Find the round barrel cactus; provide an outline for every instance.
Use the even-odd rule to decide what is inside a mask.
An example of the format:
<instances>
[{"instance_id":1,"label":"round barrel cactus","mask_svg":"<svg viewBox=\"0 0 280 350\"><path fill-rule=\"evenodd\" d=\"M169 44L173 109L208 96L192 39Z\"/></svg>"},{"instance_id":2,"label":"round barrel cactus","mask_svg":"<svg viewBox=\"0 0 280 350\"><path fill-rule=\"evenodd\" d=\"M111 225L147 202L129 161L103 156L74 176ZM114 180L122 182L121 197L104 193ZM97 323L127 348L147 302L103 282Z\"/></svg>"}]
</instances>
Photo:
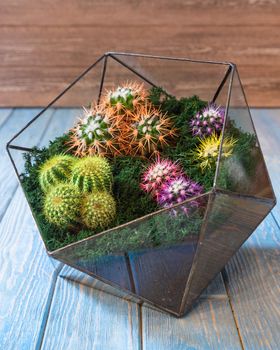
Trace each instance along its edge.
<instances>
[{"instance_id":1,"label":"round barrel cactus","mask_svg":"<svg viewBox=\"0 0 280 350\"><path fill-rule=\"evenodd\" d=\"M78 189L74 185L70 184L60 184L56 186L50 191L46 195L44 205L44 214L47 220L52 223L60 227L67 226L76 223L79 219L80 211L81 195Z\"/></svg>"},{"instance_id":2,"label":"round barrel cactus","mask_svg":"<svg viewBox=\"0 0 280 350\"><path fill-rule=\"evenodd\" d=\"M71 181L79 190L83 192L104 191L111 191L112 183L112 173L111 168L108 162L105 158L97 156L89 156L77 160L77 161L73 167Z\"/></svg>"},{"instance_id":3,"label":"round barrel cactus","mask_svg":"<svg viewBox=\"0 0 280 350\"><path fill-rule=\"evenodd\" d=\"M54 186L61 183L68 181L71 176L71 173L73 165L76 161L74 157L67 155L55 155L47 160L39 169L39 182L41 187L44 192L46 192Z\"/></svg>"},{"instance_id":4,"label":"round barrel cactus","mask_svg":"<svg viewBox=\"0 0 280 350\"><path fill-rule=\"evenodd\" d=\"M111 223L114 218L116 214L116 204L114 199L108 192L103 191L99 192L95 192L87 194L84 197L81 204L81 217L85 226L90 229L95 229L99 227L103 229L107 227Z\"/></svg>"}]
</instances>

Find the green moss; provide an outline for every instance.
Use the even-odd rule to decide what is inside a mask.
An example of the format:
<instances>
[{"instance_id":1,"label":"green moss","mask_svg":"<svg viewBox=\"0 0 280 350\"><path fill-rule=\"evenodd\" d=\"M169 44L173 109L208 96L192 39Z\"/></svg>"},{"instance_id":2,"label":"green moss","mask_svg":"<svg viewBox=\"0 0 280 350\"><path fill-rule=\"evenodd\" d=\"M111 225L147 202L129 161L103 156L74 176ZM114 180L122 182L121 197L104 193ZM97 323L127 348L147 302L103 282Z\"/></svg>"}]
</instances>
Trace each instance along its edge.
<instances>
[{"instance_id":1,"label":"green moss","mask_svg":"<svg viewBox=\"0 0 280 350\"><path fill-rule=\"evenodd\" d=\"M203 221L203 216L201 212L197 211L188 217L182 212L175 217L166 212L152 217L147 220L143 220L133 227L125 227L101 236L96 239L89 242L86 246L82 245L73 251L73 259L80 259L80 262L88 260L97 259L104 256L111 255L115 255L134 252L138 252L144 249L166 247L171 246L183 241L189 236L197 236L200 231L201 225ZM84 235L88 234L85 230Z\"/></svg>"}]
</instances>

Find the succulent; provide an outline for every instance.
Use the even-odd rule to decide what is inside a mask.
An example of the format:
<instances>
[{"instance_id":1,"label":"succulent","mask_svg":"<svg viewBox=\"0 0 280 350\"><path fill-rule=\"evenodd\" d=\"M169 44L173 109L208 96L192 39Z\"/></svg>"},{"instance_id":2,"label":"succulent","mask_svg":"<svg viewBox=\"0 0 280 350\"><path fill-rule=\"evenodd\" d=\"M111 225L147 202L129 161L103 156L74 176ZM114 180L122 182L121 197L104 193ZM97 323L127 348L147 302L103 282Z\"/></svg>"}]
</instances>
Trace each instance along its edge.
<instances>
[{"instance_id":1,"label":"succulent","mask_svg":"<svg viewBox=\"0 0 280 350\"><path fill-rule=\"evenodd\" d=\"M141 104L147 99L148 93L145 89L143 83L141 84L134 82L130 82L119 85L116 89L108 91L106 95L103 97L102 102L107 106L111 108L116 112L123 114L127 114L127 112L132 111L136 107Z\"/></svg>"},{"instance_id":2,"label":"succulent","mask_svg":"<svg viewBox=\"0 0 280 350\"><path fill-rule=\"evenodd\" d=\"M193 181L184 175L183 175L173 178L164 183L159 193L158 197L158 201L159 205L163 207L168 208L176 204L178 204L190 198L197 196L203 192L203 187L197 183ZM195 201L190 205L195 205L196 203Z\"/></svg>"},{"instance_id":3,"label":"succulent","mask_svg":"<svg viewBox=\"0 0 280 350\"><path fill-rule=\"evenodd\" d=\"M71 176L72 167L76 161L74 157L68 155L64 155L56 155L48 159L47 161L43 163L39 169L39 182L41 187L44 192L46 192L55 185L68 181Z\"/></svg>"},{"instance_id":4,"label":"succulent","mask_svg":"<svg viewBox=\"0 0 280 350\"><path fill-rule=\"evenodd\" d=\"M177 162L173 162L167 159L162 159L161 160L159 156L153 163L151 163L142 176L140 187L146 192L150 194L157 199L159 192L166 181L177 177L183 174L183 171L181 167Z\"/></svg>"},{"instance_id":5,"label":"succulent","mask_svg":"<svg viewBox=\"0 0 280 350\"><path fill-rule=\"evenodd\" d=\"M70 131L70 140L68 143L69 149L77 156L82 157L88 155L92 155L96 154L101 155L111 155L113 156L119 153L118 148L118 133L111 112L101 105L96 105L88 109L84 108L84 112L83 116L74 127Z\"/></svg>"},{"instance_id":6,"label":"succulent","mask_svg":"<svg viewBox=\"0 0 280 350\"><path fill-rule=\"evenodd\" d=\"M221 144L221 137L214 133L210 136L200 140L200 142L196 148L192 153L194 160L199 163L200 168L204 171L208 168L215 166L217 161ZM221 158L227 158L231 156L233 152L234 147L237 142L236 138L226 136L223 140L222 147Z\"/></svg>"},{"instance_id":7,"label":"succulent","mask_svg":"<svg viewBox=\"0 0 280 350\"><path fill-rule=\"evenodd\" d=\"M205 108L201 111L197 113L190 123L191 128L194 136L203 137L210 135L214 133L219 134L223 127L225 116L225 109L212 103Z\"/></svg>"},{"instance_id":8,"label":"succulent","mask_svg":"<svg viewBox=\"0 0 280 350\"><path fill-rule=\"evenodd\" d=\"M107 227L111 223L114 218L116 214L116 204L114 199L108 192L103 191L99 192L95 192L87 194L84 197L81 204L81 217L85 226L90 229L95 229L99 227L103 229Z\"/></svg>"},{"instance_id":9,"label":"succulent","mask_svg":"<svg viewBox=\"0 0 280 350\"><path fill-rule=\"evenodd\" d=\"M60 227L68 226L78 221L80 208L81 199L81 195L78 189L74 185L70 184L60 184L56 186L49 192L46 195L44 203L44 214L47 220L52 223Z\"/></svg>"},{"instance_id":10,"label":"succulent","mask_svg":"<svg viewBox=\"0 0 280 350\"><path fill-rule=\"evenodd\" d=\"M73 184L79 188L83 192L89 192L106 190L110 191L112 186L112 173L111 168L106 158L101 157L97 156L89 156L82 158L78 159L73 167L71 180Z\"/></svg>"},{"instance_id":11,"label":"succulent","mask_svg":"<svg viewBox=\"0 0 280 350\"><path fill-rule=\"evenodd\" d=\"M160 110L154 107L149 103L147 102L136 109L132 116L132 121L128 127L127 135L122 137L128 141L127 152L131 155L138 155L146 157L154 154L158 154L161 149L169 144L172 139L176 136L176 131L170 118L166 114L162 114Z\"/></svg>"}]
</instances>

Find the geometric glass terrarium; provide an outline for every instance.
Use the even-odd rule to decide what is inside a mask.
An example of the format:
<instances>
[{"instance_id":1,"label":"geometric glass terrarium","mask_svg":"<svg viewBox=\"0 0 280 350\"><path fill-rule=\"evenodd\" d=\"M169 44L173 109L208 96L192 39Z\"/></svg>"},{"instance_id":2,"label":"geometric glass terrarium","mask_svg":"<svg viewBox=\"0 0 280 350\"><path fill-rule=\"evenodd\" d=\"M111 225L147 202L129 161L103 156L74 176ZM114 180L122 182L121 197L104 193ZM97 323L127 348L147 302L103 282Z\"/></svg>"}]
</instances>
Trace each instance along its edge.
<instances>
[{"instance_id":1,"label":"geometric glass terrarium","mask_svg":"<svg viewBox=\"0 0 280 350\"><path fill-rule=\"evenodd\" d=\"M194 61L196 60L123 53L106 53L69 85L63 92L11 139L7 145L7 150L24 191L48 253L51 257L71 266L111 286L134 296L141 302L147 302L176 316L182 316L190 309L194 302L275 205L275 198L264 160L246 101L236 66L226 62ZM34 145L41 148L71 128L80 112L82 106L86 106L92 101L99 101L103 94L128 81L142 84L147 90L159 87L170 96L174 96L178 101L183 98L195 95L212 105L221 106L224 111L224 117L220 132L219 141L211 182L206 186L204 191L167 207L151 209L145 212L136 213L128 222L118 221L117 225L84 237L77 234L75 240L65 240L63 244L57 245L46 235L44 226L36 211L24 185L24 165L27 153L32 155ZM30 133L45 130L38 145L22 143L22 137L27 129ZM122 213L130 206L130 178L124 186L128 203L122 203ZM228 140L235 140L235 145L230 157L225 156L229 150ZM140 205L141 197L134 199L135 208ZM64 113L62 106L74 107ZM34 184L33 195L39 191Z\"/></svg>"}]
</instances>

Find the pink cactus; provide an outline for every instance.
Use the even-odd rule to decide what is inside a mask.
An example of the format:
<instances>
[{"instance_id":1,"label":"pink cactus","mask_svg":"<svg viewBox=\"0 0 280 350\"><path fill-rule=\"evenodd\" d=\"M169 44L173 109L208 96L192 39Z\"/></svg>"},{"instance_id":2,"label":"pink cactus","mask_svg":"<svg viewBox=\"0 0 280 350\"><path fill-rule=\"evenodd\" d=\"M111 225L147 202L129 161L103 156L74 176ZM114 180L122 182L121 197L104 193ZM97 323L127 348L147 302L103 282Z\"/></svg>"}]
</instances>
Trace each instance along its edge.
<instances>
[{"instance_id":1,"label":"pink cactus","mask_svg":"<svg viewBox=\"0 0 280 350\"><path fill-rule=\"evenodd\" d=\"M183 171L181 167L177 162L173 162L167 159L161 159L158 156L157 160L152 163L145 172L142 177L142 181L140 186L145 192L150 193L157 201L158 199L159 191L161 190L163 185L168 181L172 179L183 175Z\"/></svg>"}]
</instances>

